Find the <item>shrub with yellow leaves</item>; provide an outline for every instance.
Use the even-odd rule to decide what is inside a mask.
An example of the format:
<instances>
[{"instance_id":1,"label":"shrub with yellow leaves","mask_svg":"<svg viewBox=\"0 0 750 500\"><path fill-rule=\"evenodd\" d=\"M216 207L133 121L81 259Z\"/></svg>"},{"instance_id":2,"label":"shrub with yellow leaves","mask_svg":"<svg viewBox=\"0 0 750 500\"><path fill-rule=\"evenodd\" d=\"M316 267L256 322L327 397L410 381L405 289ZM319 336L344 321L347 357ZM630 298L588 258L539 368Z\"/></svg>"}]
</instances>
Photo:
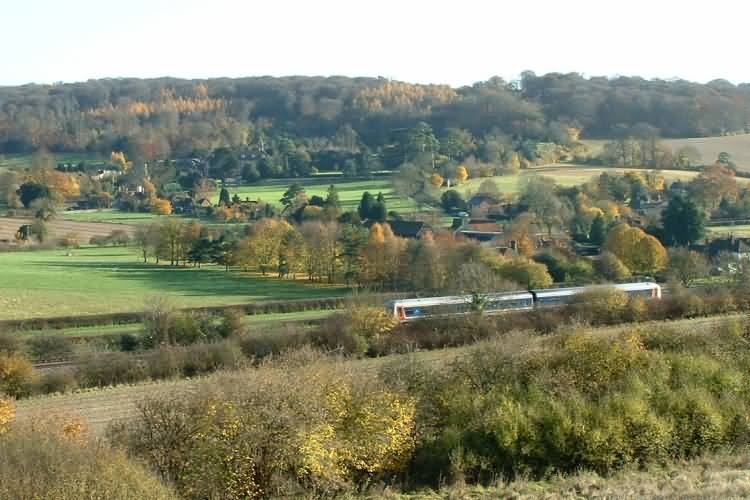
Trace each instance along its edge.
<instances>
[{"instance_id":1,"label":"shrub with yellow leaves","mask_svg":"<svg viewBox=\"0 0 750 500\"><path fill-rule=\"evenodd\" d=\"M7 432L15 417L15 408L13 403L11 400L4 398L0 397L0 435L1 435Z\"/></svg>"}]
</instances>

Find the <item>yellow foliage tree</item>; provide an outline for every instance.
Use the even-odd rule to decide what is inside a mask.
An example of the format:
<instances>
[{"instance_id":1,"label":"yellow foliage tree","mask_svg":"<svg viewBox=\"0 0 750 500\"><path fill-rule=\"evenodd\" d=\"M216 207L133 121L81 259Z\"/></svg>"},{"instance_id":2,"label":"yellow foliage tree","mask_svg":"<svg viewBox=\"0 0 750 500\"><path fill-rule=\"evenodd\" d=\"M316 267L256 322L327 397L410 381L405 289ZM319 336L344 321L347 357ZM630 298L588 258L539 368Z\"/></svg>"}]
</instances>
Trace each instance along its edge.
<instances>
[{"instance_id":1,"label":"yellow foliage tree","mask_svg":"<svg viewBox=\"0 0 750 500\"><path fill-rule=\"evenodd\" d=\"M38 375L31 362L22 354L0 354L0 392L15 397L25 394L29 386L34 383Z\"/></svg>"},{"instance_id":2,"label":"yellow foliage tree","mask_svg":"<svg viewBox=\"0 0 750 500\"><path fill-rule=\"evenodd\" d=\"M172 212L172 206L170 201L165 199L157 198L151 202L152 213L159 215L170 215Z\"/></svg>"},{"instance_id":3,"label":"yellow foliage tree","mask_svg":"<svg viewBox=\"0 0 750 500\"><path fill-rule=\"evenodd\" d=\"M465 181L469 178L469 174L468 169L464 166L462 165L458 167L457 166L455 180L457 183L461 183Z\"/></svg>"},{"instance_id":4,"label":"yellow foliage tree","mask_svg":"<svg viewBox=\"0 0 750 500\"><path fill-rule=\"evenodd\" d=\"M244 267L256 267L264 275L269 271L278 269L279 267L282 244L284 236L292 229L291 225L285 221L280 221L276 219L265 218L259 221L254 227L253 234L241 245L240 254L240 261Z\"/></svg>"},{"instance_id":5,"label":"yellow foliage tree","mask_svg":"<svg viewBox=\"0 0 750 500\"><path fill-rule=\"evenodd\" d=\"M444 177L437 173L432 173L429 178L429 182L434 186L438 188L442 186L444 182Z\"/></svg>"},{"instance_id":6,"label":"yellow foliage tree","mask_svg":"<svg viewBox=\"0 0 750 500\"><path fill-rule=\"evenodd\" d=\"M148 179L143 179L142 186L147 199L152 202L156 199L156 188L154 184ZM170 211L171 214L171 208Z\"/></svg>"},{"instance_id":7,"label":"yellow foliage tree","mask_svg":"<svg viewBox=\"0 0 750 500\"><path fill-rule=\"evenodd\" d=\"M410 397L383 391L356 391L343 381L331 385L326 397L327 403L326 408L327 418L309 431L300 433L298 449L300 460L297 474L314 483L333 485L342 484L354 480L379 476L402 469L412 455L415 447L416 409L414 400Z\"/></svg>"},{"instance_id":8,"label":"yellow foliage tree","mask_svg":"<svg viewBox=\"0 0 750 500\"><path fill-rule=\"evenodd\" d=\"M634 228L626 224L620 224L611 230L605 243L605 249L616 256L632 271L638 273L652 274L664 268L667 263L667 252L657 239L638 228Z\"/></svg>"},{"instance_id":9,"label":"yellow foliage tree","mask_svg":"<svg viewBox=\"0 0 750 500\"><path fill-rule=\"evenodd\" d=\"M1 435L7 432L15 417L15 408L12 401L8 400L9 399L0 398L0 435Z\"/></svg>"}]
</instances>

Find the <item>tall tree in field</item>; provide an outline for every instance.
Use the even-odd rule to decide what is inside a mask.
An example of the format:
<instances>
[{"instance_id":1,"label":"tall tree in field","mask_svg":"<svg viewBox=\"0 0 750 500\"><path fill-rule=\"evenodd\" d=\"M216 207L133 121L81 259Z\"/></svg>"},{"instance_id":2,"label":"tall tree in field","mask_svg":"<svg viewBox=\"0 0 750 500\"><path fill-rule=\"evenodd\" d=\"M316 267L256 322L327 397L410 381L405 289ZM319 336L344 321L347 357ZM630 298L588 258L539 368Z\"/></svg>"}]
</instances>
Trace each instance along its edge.
<instances>
[{"instance_id":1,"label":"tall tree in field","mask_svg":"<svg viewBox=\"0 0 750 500\"><path fill-rule=\"evenodd\" d=\"M372 212L372 208L375 201L373 196L366 190L362 195L358 208L358 213L361 219L365 220L369 219Z\"/></svg>"},{"instance_id":2,"label":"tall tree in field","mask_svg":"<svg viewBox=\"0 0 750 500\"><path fill-rule=\"evenodd\" d=\"M252 235L247 240L243 247L244 251L243 260L246 266L251 265L260 270L263 275L266 275L268 271L278 269L282 242L284 235L291 229L291 225L285 221L281 221L276 219L264 218L255 224Z\"/></svg>"},{"instance_id":3,"label":"tall tree in field","mask_svg":"<svg viewBox=\"0 0 750 500\"><path fill-rule=\"evenodd\" d=\"M413 155L417 156L422 155L429 155L432 169L435 169L435 156L440 146L440 142L436 137L431 126L425 122L419 122L414 128L409 131L409 148Z\"/></svg>"},{"instance_id":4,"label":"tall tree in field","mask_svg":"<svg viewBox=\"0 0 750 500\"><path fill-rule=\"evenodd\" d=\"M406 242L401 238L394 235L388 224L375 223L370 229L370 233L367 245L363 251L363 277L366 282L388 289L395 289L399 281Z\"/></svg>"},{"instance_id":5,"label":"tall tree in field","mask_svg":"<svg viewBox=\"0 0 750 500\"><path fill-rule=\"evenodd\" d=\"M328 283L333 283L338 269L340 253L339 242L339 231L338 224L331 222L310 221L302 224L300 230L306 243L306 248L305 252L307 273L310 280L319 280L326 279Z\"/></svg>"},{"instance_id":6,"label":"tall tree in field","mask_svg":"<svg viewBox=\"0 0 750 500\"><path fill-rule=\"evenodd\" d=\"M553 226L564 223L570 212L556 193L556 185L554 179L542 176L531 176L525 183L522 188L520 199L520 203L528 207L528 209L536 214L538 218L547 228L550 235Z\"/></svg>"},{"instance_id":7,"label":"tall tree in field","mask_svg":"<svg viewBox=\"0 0 750 500\"><path fill-rule=\"evenodd\" d=\"M284 211L288 211L291 210L297 201L299 195L305 192L304 188L300 184L294 183L286 190L282 197L279 201L284 207Z\"/></svg>"},{"instance_id":8,"label":"tall tree in field","mask_svg":"<svg viewBox=\"0 0 750 500\"><path fill-rule=\"evenodd\" d=\"M345 224L341 229L339 238L340 246L340 254L343 266L345 280L349 283L359 283L362 264L362 252L367 243L367 230L358 225L350 224Z\"/></svg>"},{"instance_id":9,"label":"tall tree in field","mask_svg":"<svg viewBox=\"0 0 750 500\"><path fill-rule=\"evenodd\" d=\"M222 206L230 206L231 202L230 198L230 194L226 188L222 187L220 191L219 200L219 205Z\"/></svg>"},{"instance_id":10,"label":"tall tree in field","mask_svg":"<svg viewBox=\"0 0 750 500\"><path fill-rule=\"evenodd\" d=\"M670 246L687 246L700 240L705 235L705 213L693 202L680 196L675 196L670 201L668 205L662 212L662 236L664 243Z\"/></svg>"}]
</instances>

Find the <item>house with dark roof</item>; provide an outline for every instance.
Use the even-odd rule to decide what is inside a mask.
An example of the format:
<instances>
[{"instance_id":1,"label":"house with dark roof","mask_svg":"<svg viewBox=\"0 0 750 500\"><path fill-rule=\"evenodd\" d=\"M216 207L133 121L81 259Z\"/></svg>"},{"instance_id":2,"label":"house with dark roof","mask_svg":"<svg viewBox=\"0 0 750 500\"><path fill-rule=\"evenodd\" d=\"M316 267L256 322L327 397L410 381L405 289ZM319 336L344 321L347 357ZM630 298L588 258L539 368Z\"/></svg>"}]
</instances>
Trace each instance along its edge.
<instances>
[{"instance_id":1,"label":"house with dark roof","mask_svg":"<svg viewBox=\"0 0 750 500\"><path fill-rule=\"evenodd\" d=\"M490 208L494 206L498 203L494 197L484 194L476 194L467 201L467 211L473 215L479 215L481 214L486 215Z\"/></svg>"},{"instance_id":2,"label":"house with dark roof","mask_svg":"<svg viewBox=\"0 0 750 500\"><path fill-rule=\"evenodd\" d=\"M714 257L722 253L727 253L732 255L738 259L750 259L750 238L738 238L731 236L728 238L717 238L710 241L703 245L695 245L691 247L697 251L701 251L710 257Z\"/></svg>"},{"instance_id":3,"label":"house with dark roof","mask_svg":"<svg viewBox=\"0 0 750 500\"><path fill-rule=\"evenodd\" d=\"M429 233L431 234L432 230L431 226L424 222L418 221L390 220L387 222L394 234L399 237L406 238L420 239Z\"/></svg>"},{"instance_id":4,"label":"house with dark roof","mask_svg":"<svg viewBox=\"0 0 750 500\"><path fill-rule=\"evenodd\" d=\"M455 235L459 235L482 242L489 242L503 235L504 227L493 220L485 219L455 218L452 226Z\"/></svg>"}]
</instances>

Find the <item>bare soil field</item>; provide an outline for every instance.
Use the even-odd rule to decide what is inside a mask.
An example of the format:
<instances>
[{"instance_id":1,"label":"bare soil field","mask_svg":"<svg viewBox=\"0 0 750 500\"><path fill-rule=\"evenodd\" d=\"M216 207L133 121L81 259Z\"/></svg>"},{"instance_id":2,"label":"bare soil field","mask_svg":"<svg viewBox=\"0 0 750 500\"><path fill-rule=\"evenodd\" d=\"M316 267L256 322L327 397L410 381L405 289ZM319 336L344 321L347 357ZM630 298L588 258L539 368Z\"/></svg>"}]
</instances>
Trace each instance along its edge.
<instances>
[{"instance_id":1,"label":"bare soil field","mask_svg":"<svg viewBox=\"0 0 750 500\"><path fill-rule=\"evenodd\" d=\"M132 236L138 226L126 224L98 222L83 222L63 220L53 220L48 223L49 235L52 238L59 238L69 234L74 233L78 235L81 244L87 244L92 236L105 236L109 234L114 230L122 230ZM0 241L5 240L13 242L15 238L15 234L19 227L25 224L29 224L33 221L29 218L13 217L0 217Z\"/></svg>"}]
</instances>

